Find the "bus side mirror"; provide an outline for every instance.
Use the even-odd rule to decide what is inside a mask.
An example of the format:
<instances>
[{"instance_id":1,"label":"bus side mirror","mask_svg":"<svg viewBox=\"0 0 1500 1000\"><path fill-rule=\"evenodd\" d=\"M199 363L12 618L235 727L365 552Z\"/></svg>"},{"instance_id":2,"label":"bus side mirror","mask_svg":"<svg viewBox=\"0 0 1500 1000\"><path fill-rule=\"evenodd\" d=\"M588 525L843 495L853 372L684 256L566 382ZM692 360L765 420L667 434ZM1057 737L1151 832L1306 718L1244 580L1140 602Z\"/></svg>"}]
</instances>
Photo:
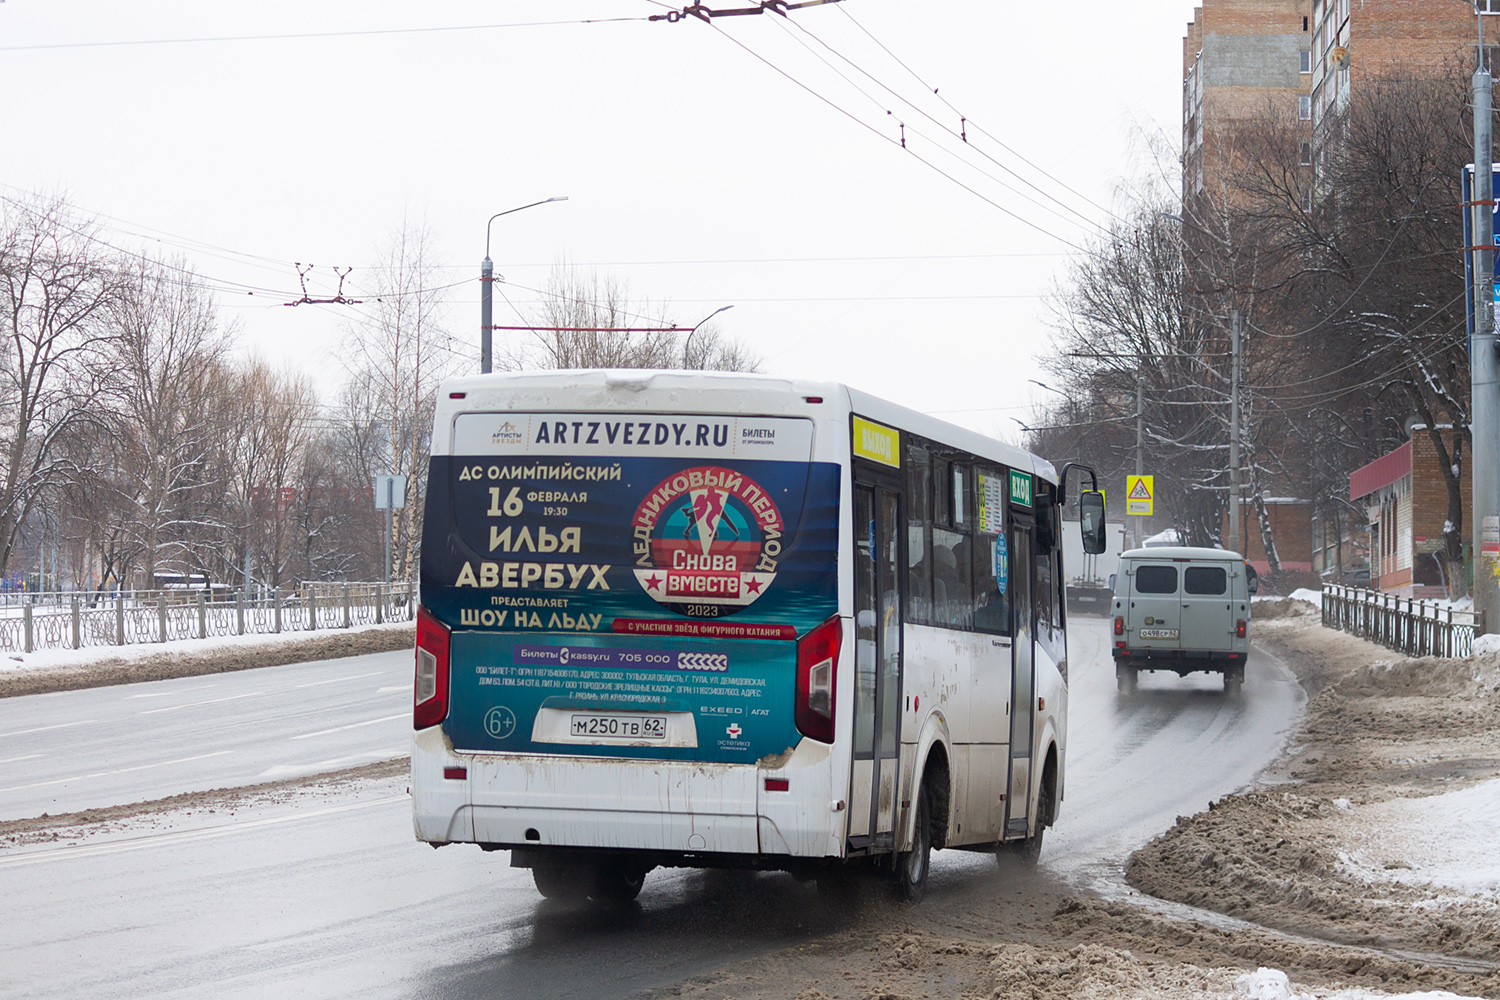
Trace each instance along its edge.
<instances>
[{"instance_id":1,"label":"bus side mirror","mask_svg":"<svg viewBox=\"0 0 1500 1000\"><path fill-rule=\"evenodd\" d=\"M1106 551L1105 497L1100 491L1082 491L1079 498L1080 520L1083 548L1086 553L1097 555Z\"/></svg>"}]
</instances>

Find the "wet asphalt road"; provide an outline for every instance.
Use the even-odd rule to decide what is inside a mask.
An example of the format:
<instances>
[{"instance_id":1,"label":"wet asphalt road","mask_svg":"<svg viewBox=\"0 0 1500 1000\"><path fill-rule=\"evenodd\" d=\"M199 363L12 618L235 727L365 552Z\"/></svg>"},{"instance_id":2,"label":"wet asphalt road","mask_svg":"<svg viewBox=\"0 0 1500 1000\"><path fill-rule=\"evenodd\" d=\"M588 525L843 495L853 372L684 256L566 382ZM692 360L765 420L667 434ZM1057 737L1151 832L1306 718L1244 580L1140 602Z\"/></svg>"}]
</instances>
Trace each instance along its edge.
<instances>
[{"instance_id":1,"label":"wet asphalt road","mask_svg":"<svg viewBox=\"0 0 1500 1000\"><path fill-rule=\"evenodd\" d=\"M0 996L233 997L610 998L669 984L850 925L878 923L892 911L879 905L853 915L823 903L813 889L786 876L662 871L650 875L638 904L614 910L572 910L539 900L525 871L509 869L507 856L460 845L436 851L412 841L403 781L368 787L356 797L276 809L199 829L0 856ZM1127 853L1184 814L1246 784L1277 752L1303 701L1288 672L1263 654L1252 655L1242 699L1226 700L1216 678L1144 676L1136 698L1116 698L1104 621L1075 618L1073 628L1071 718L1066 799L1043 856L1043 880L1109 892ZM923 908L937 908L996 884L994 861L981 855L942 851L934 857L933 884Z\"/></svg>"}]
</instances>

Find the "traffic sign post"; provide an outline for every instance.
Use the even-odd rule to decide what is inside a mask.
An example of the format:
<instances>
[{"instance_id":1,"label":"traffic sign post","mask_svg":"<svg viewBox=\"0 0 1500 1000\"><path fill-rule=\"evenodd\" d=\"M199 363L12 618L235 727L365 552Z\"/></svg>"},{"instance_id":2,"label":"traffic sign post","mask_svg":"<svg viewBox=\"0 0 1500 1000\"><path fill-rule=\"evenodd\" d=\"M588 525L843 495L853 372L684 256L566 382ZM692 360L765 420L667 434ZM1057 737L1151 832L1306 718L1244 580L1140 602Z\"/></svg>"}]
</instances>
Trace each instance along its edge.
<instances>
[{"instance_id":1,"label":"traffic sign post","mask_svg":"<svg viewBox=\"0 0 1500 1000\"><path fill-rule=\"evenodd\" d=\"M391 565L392 510L405 508L406 477L402 475L374 475L375 510L385 510L384 553L384 583L390 584Z\"/></svg>"}]
</instances>

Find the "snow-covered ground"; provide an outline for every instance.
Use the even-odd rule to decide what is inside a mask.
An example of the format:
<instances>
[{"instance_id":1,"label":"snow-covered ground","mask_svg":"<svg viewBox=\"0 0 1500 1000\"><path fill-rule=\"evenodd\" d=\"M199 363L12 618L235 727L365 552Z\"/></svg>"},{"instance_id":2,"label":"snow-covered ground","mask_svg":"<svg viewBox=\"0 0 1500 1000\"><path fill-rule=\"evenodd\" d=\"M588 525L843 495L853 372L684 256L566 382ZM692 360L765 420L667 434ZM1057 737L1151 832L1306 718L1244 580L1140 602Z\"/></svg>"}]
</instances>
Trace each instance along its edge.
<instances>
[{"instance_id":1,"label":"snow-covered ground","mask_svg":"<svg viewBox=\"0 0 1500 1000\"><path fill-rule=\"evenodd\" d=\"M1399 994L1389 994L1358 989L1312 993L1295 990L1286 974L1280 970L1263 967L1254 972L1241 975L1235 982L1236 994L1254 1000L1481 1000L1477 998L1462 997L1446 991L1429 991Z\"/></svg>"},{"instance_id":2,"label":"snow-covered ground","mask_svg":"<svg viewBox=\"0 0 1500 1000\"><path fill-rule=\"evenodd\" d=\"M1500 778L1444 794L1346 807L1350 815L1350 840L1356 849L1339 855L1344 872L1366 881L1431 886L1500 903Z\"/></svg>"}]
</instances>

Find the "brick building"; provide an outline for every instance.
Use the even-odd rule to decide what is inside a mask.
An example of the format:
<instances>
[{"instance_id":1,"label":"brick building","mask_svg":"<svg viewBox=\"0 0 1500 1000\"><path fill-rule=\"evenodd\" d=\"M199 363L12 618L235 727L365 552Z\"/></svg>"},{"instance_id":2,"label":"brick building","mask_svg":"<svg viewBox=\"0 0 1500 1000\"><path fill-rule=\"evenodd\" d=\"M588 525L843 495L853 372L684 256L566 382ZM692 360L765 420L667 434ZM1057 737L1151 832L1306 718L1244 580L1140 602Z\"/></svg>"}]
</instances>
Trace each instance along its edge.
<instances>
[{"instance_id":1,"label":"brick building","mask_svg":"<svg viewBox=\"0 0 1500 1000\"><path fill-rule=\"evenodd\" d=\"M1313 571L1312 503L1306 500L1283 497L1266 497L1263 502L1282 573L1309 573ZM1253 500L1245 497L1241 503L1240 534L1244 557L1263 575L1270 574L1270 562L1264 546L1258 512Z\"/></svg>"},{"instance_id":2,"label":"brick building","mask_svg":"<svg viewBox=\"0 0 1500 1000\"><path fill-rule=\"evenodd\" d=\"M1443 528L1447 520L1448 496L1441 464L1433 444L1424 427L1417 425L1407 443L1350 474L1350 502L1366 511L1371 587L1405 596L1430 598L1448 596L1443 567L1436 555L1442 547ZM1467 463L1461 470L1460 487L1465 503L1459 529L1467 547L1472 539L1467 508L1473 485Z\"/></svg>"}]
</instances>

